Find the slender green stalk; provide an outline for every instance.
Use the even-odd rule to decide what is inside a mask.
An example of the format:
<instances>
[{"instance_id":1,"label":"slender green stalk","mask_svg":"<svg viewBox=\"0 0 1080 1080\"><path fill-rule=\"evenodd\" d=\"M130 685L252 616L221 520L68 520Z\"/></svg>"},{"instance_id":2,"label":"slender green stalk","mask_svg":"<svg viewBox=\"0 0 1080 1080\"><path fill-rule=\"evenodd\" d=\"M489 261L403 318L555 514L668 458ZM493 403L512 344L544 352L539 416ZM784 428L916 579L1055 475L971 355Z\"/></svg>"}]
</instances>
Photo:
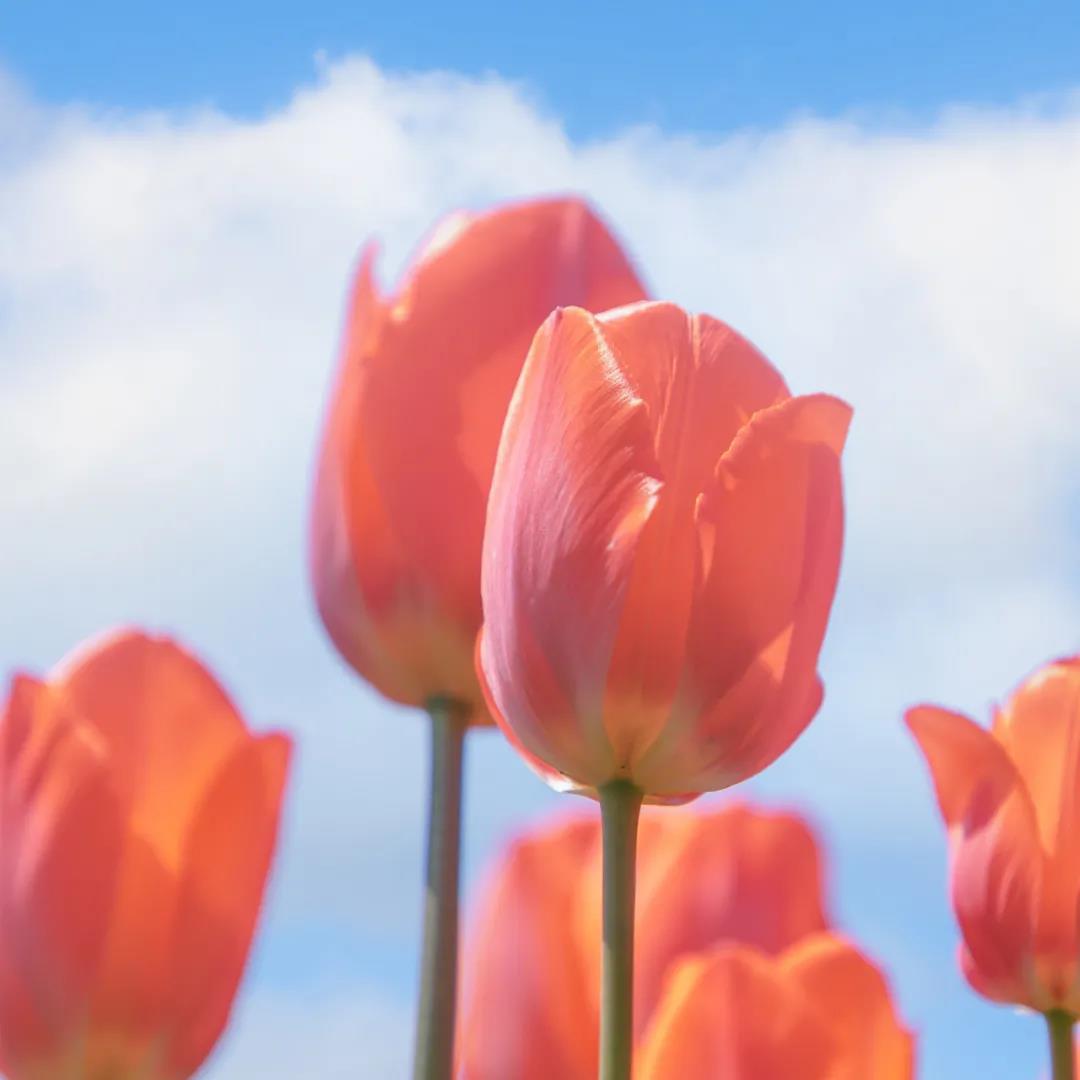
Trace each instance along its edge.
<instances>
[{"instance_id":1,"label":"slender green stalk","mask_svg":"<svg viewBox=\"0 0 1080 1080\"><path fill-rule=\"evenodd\" d=\"M428 703L432 734L431 774L420 982L413 1080L451 1080L453 1066L458 928L458 908L463 756L468 711L454 701L435 699Z\"/></svg>"},{"instance_id":2,"label":"slender green stalk","mask_svg":"<svg viewBox=\"0 0 1080 1080\"><path fill-rule=\"evenodd\" d=\"M1056 1010L1045 1014L1048 1029L1052 1067L1052 1080L1075 1080L1075 1071L1072 1032L1074 1021L1072 1016L1062 1011Z\"/></svg>"},{"instance_id":3,"label":"slender green stalk","mask_svg":"<svg viewBox=\"0 0 1080 1080\"><path fill-rule=\"evenodd\" d=\"M637 832L643 793L627 781L613 781L599 790L602 820L603 868L603 956L599 1080L630 1080L632 1070L634 933Z\"/></svg>"}]
</instances>

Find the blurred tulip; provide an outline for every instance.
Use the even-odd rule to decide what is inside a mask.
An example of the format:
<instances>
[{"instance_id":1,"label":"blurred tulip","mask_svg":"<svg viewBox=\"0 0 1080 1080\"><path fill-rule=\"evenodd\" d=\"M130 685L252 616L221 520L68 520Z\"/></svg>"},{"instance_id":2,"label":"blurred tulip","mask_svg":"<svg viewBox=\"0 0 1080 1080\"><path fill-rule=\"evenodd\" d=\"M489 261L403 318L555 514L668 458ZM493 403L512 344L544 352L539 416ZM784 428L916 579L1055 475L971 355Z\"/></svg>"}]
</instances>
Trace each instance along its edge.
<instances>
[{"instance_id":1,"label":"blurred tulip","mask_svg":"<svg viewBox=\"0 0 1080 1080\"><path fill-rule=\"evenodd\" d=\"M854 947L831 933L805 939L776 959L744 946L728 946L684 960L673 972L638 1056L639 1080L686 1080L690 1078L721 1077L728 1080L910 1080L914 1073L914 1040L896 1015L887 984L878 969Z\"/></svg>"},{"instance_id":2,"label":"blurred tulip","mask_svg":"<svg viewBox=\"0 0 1080 1080\"><path fill-rule=\"evenodd\" d=\"M806 936L826 929L820 856L813 833L800 816L770 812L735 803L692 811L671 809L643 813L639 835L636 911L635 1033L640 1036L651 1017L669 971L677 959L730 939L770 953L777 953ZM579 948L588 954L594 952L601 933L601 854L597 842L583 876L579 918ZM589 966L594 1003L599 1000L598 965Z\"/></svg>"},{"instance_id":3,"label":"blurred tulip","mask_svg":"<svg viewBox=\"0 0 1080 1080\"><path fill-rule=\"evenodd\" d=\"M475 910L466 957L458 1076L463 1080L580 1080L593 1080L596 1070L599 1001L600 829L596 818L575 818L531 832L513 843L497 865ZM822 898L820 860L812 832L798 816L736 806L644 812L639 840L637 1031L645 1030L673 966L683 957L734 940L774 954L827 927Z\"/></svg>"},{"instance_id":4,"label":"blurred tulip","mask_svg":"<svg viewBox=\"0 0 1080 1080\"><path fill-rule=\"evenodd\" d=\"M451 699L471 709L473 723L488 720L473 668L474 639L481 622L480 557L488 490L505 413L533 334L554 306L571 303L598 310L643 298L644 290L616 241L588 205L573 197L527 202L480 214L462 213L446 218L411 265L395 295L380 296L373 280L374 249L370 245L362 256L348 316L342 357L326 423L314 499L311 534L311 571L320 614L339 652L358 672L388 698L423 707L433 698Z\"/></svg>"},{"instance_id":5,"label":"blurred tulip","mask_svg":"<svg viewBox=\"0 0 1080 1080\"><path fill-rule=\"evenodd\" d=\"M815 715L823 694L815 669L837 580L843 527L840 457L851 413L846 404L829 396L791 397L780 375L751 344L715 318L689 315L670 303L643 303L597 316L572 308L553 313L534 338L505 426L489 504L483 566L484 625L479 654L492 710L531 763L556 786L591 791L625 780L653 801L676 801L736 783L763 769L786 749Z\"/></svg>"},{"instance_id":6,"label":"blurred tulip","mask_svg":"<svg viewBox=\"0 0 1080 1080\"><path fill-rule=\"evenodd\" d=\"M1074 1018L1080 1014L1080 945L1077 922L1080 891L1080 658L1050 663L1025 680L995 716L989 731L961 715L928 705L910 709L906 718L930 766L940 809L949 833L952 901L962 935L961 966L973 989L993 1001L1023 1005L1048 1014L1058 1009Z\"/></svg>"},{"instance_id":7,"label":"blurred tulip","mask_svg":"<svg viewBox=\"0 0 1080 1080\"><path fill-rule=\"evenodd\" d=\"M245 965L273 852L291 742L283 735L252 736L219 685L194 658L169 641L123 631L84 646L46 681L16 675L0 724L0 1066L11 1080L182 1080L197 1071L223 1031Z\"/></svg>"}]
</instances>

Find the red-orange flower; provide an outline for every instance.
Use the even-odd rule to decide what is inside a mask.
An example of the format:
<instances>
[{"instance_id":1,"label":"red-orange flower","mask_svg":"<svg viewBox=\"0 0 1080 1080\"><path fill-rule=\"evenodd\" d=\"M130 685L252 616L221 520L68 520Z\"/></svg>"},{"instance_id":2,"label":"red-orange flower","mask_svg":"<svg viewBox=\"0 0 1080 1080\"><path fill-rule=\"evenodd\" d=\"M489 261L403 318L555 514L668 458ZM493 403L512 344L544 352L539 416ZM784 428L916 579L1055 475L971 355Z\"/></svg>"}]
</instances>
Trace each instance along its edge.
<instances>
[{"instance_id":1,"label":"red-orange flower","mask_svg":"<svg viewBox=\"0 0 1080 1080\"><path fill-rule=\"evenodd\" d=\"M198 1069L223 1031L245 965L273 852L291 743L281 734L253 737L220 687L195 659L170 642L127 631L89 644L45 681L17 675L0 722L0 1066L12 1080L48 1080L55 1077L139 1076L151 1080L183 1080Z\"/></svg>"},{"instance_id":2,"label":"red-orange flower","mask_svg":"<svg viewBox=\"0 0 1080 1080\"><path fill-rule=\"evenodd\" d=\"M595 1077L599 1004L600 828L594 817L577 817L528 833L510 845L489 880L474 914L465 963L459 1044L459 1080L580 1080ZM637 910L637 1031L646 1029L671 970L679 959L730 940L775 953L825 928L820 861L812 833L797 816L733 807L644 812L639 840L639 904Z\"/></svg>"},{"instance_id":3,"label":"red-orange flower","mask_svg":"<svg viewBox=\"0 0 1080 1080\"><path fill-rule=\"evenodd\" d=\"M805 1080L911 1080L914 1068L914 1040L896 1016L888 986L879 970L853 946L833 934L821 934L805 939L775 959L745 946L728 946L684 960L673 972L639 1054L637 1073L641 1080L685 1080L692 1077L723 1077L727 1080L778 1080L790 1077Z\"/></svg>"},{"instance_id":4,"label":"red-orange flower","mask_svg":"<svg viewBox=\"0 0 1080 1080\"><path fill-rule=\"evenodd\" d=\"M311 539L312 576L320 614L339 651L353 667L387 697L421 706L434 697L452 698L473 708L475 721L486 717L473 665L474 640L481 621L480 554L488 490L505 412L533 334L555 305L576 304L597 310L643 298L644 290L615 240L587 205L575 198L532 201L481 214L457 214L442 223L414 262L394 296L380 297L373 280L374 249L365 250L355 283L339 372L328 415L314 498Z\"/></svg>"},{"instance_id":5,"label":"red-orange flower","mask_svg":"<svg viewBox=\"0 0 1080 1080\"><path fill-rule=\"evenodd\" d=\"M963 939L960 963L972 987L991 1000L1024 1005L1040 1011L1058 1009L1080 1017L1080 940L1076 915L1080 907L1080 683L1080 657L1047 664L1024 681L994 718L991 731L979 726L966 717L931 705L910 709L906 718L929 763L941 812L949 832L952 901Z\"/></svg>"},{"instance_id":6,"label":"red-orange flower","mask_svg":"<svg viewBox=\"0 0 1080 1080\"><path fill-rule=\"evenodd\" d=\"M483 570L484 625L479 654L493 712L528 758L557 785L592 791L615 779L627 779L654 800L675 800L736 783L765 767L789 746L818 710L823 692L815 669L836 584L842 537L840 456L851 412L846 404L829 396L791 397L780 375L751 344L715 318L688 315L670 303L643 303L595 317L577 308L555 312L536 335L507 419L489 501Z\"/></svg>"}]
</instances>

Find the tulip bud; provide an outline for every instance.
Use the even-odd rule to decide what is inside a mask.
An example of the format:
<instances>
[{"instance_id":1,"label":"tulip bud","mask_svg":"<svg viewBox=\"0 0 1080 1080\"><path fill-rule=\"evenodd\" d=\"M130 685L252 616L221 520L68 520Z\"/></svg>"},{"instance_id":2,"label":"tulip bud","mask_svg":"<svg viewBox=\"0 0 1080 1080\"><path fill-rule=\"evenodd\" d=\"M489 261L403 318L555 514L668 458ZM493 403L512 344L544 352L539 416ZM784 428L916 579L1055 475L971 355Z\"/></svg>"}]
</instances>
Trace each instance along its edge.
<instances>
[{"instance_id":1,"label":"tulip bud","mask_svg":"<svg viewBox=\"0 0 1080 1080\"><path fill-rule=\"evenodd\" d=\"M517 747L554 785L592 792L615 781L628 781L653 801L676 801L733 784L760 771L784 751L812 719L823 697L816 667L837 580L842 536L840 457L851 412L846 404L825 394L792 398L779 374L751 344L715 318L690 315L669 303L643 303L595 316L576 308L554 312L536 335L508 414L489 502L482 580L485 621L478 653L492 711Z\"/></svg>"},{"instance_id":2,"label":"tulip bud","mask_svg":"<svg viewBox=\"0 0 1080 1080\"><path fill-rule=\"evenodd\" d=\"M342 357L324 431L311 522L311 573L320 615L339 652L356 671L390 699L421 707L438 697L467 707L474 723L488 720L472 662L475 638L481 622L480 561L486 503L502 422L532 336L554 306L573 303L598 310L643 298L643 288L612 235L583 201L566 198L522 203L481 214L457 214L443 223L411 265L394 295L380 296L373 279L374 250L369 247L362 257L349 310Z\"/></svg>"}]
</instances>

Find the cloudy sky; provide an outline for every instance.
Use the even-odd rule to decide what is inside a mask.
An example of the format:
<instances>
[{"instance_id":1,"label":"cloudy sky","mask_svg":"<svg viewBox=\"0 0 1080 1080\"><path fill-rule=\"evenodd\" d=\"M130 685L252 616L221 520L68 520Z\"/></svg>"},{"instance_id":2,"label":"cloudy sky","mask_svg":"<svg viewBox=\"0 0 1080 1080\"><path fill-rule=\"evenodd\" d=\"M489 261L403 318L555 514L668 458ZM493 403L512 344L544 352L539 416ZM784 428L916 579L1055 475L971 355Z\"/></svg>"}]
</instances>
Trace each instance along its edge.
<instances>
[{"instance_id":1,"label":"cloudy sky","mask_svg":"<svg viewBox=\"0 0 1080 1080\"><path fill-rule=\"evenodd\" d=\"M152 33L126 3L84 27L74 6L50 2L18 17L0 52L0 667L45 670L85 635L129 621L176 633L213 664L256 726L288 726L302 744L283 849L261 942L232 1031L206 1072L207 1080L309 1076L314 1052L320 1077L404 1078L409 1054L425 765L422 721L377 699L337 661L315 620L304 574L303 535L314 447L351 264L365 237L383 239L382 281L390 283L418 238L444 210L543 192L584 191L605 211L658 295L724 318L754 340L801 391L829 390L855 405L846 458L848 534L845 566L823 665L827 703L807 735L748 793L809 812L827 843L836 916L891 972L904 1015L920 1030L923 1076L1037 1077L1044 1064L1038 1023L977 1000L954 970L956 936L945 899L945 847L921 764L898 719L905 705L926 698L980 714L1039 661L1080 648L1080 301L1080 67L1049 3L1037 33L1018 39L1003 8L971 34L915 4L909 26L872 32L840 3L825 6L835 32L798 48L752 23L722 72L691 33L686 62L677 62L670 26L660 28L661 59L644 29L618 37L592 70L576 37L560 65L553 31L529 48L467 6L461 34L418 32L374 15L369 34L341 17L237 41L232 21L209 34L205 4ZM510 831L559 804L492 735L469 745L467 882ZM68 65L50 25L72 9L61 41L86 43Z\"/></svg>"}]
</instances>

